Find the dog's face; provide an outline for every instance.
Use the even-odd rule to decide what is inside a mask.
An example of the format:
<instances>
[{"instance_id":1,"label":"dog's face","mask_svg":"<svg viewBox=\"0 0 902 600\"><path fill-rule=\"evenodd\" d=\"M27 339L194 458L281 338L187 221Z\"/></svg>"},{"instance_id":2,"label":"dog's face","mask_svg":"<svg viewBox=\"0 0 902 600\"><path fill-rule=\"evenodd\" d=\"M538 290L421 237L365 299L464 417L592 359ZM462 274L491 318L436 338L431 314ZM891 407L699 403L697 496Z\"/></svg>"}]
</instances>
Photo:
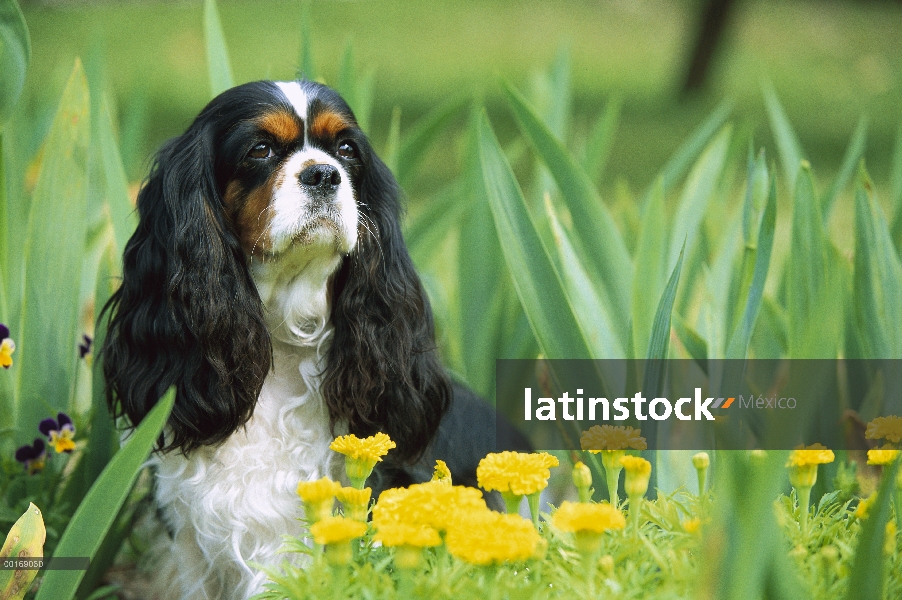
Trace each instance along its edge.
<instances>
[{"instance_id":1,"label":"dog's face","mask_svg":"<svg viewBox=\"0 0 902 600\"><path fill-rule=\"evenodd\" d=\"M231 90L221 97L221 103L231 109L215 113L223 128L221 141L216 148L216 167L226 212L247 255L259 259L279 256L296 245L307 247L308 253L320 248L346 254L356 246L359 216L357 206L363 170L368 162L369 145L345 102L330 88L310 82L257 82Z\"/></svg>"},{"instance_id":2,"label":"dog's face","mask_svg":"<svg viewBox=\"0 0 902 600\"><path fill-rule=\"evenodd\" d=\"M186 451L223 441L249 419L273 362L271 336L283 334L291 315L316 314L329 321L319 341L328 340L319 381L333 427L339 422L358 436L384 430L399 444L393 455L403 459L419 456L432 437L450 400L450 386L436 355L431 310L401 235L399 190L393 176L372 149L349 107L336 92L318 83L260 81L227 90L208 103L184 134L163 145L137 198L139 223L123 254L123 283L105 308L111 319L101 355L111 409L137 425L170 386L178 388L165 446ZM288 324L293 343L306 344L304 327ZM313 287L296 284L317 280Z\"/></svg>"}]
</instances>

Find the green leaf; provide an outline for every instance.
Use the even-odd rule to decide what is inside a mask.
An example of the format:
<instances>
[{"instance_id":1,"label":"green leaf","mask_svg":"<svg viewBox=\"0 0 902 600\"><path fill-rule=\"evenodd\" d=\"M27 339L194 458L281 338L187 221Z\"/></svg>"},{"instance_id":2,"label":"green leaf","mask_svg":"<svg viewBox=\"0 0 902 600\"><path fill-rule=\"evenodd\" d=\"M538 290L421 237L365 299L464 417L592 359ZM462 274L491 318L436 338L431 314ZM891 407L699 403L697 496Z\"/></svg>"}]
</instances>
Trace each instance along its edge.
<instances>
[{"instance_id":1,"label":"green leaf","mask_svg":"<svg viewBox=\"0 0 902 600\"><path fill-rule=\"evenodd\" d=\"M766 85L763 90L764 96L773 134L775 138L789 189L795 189L798 172L802 160L806 158L800 143L772 86Z\"/></svg>"},{"instance_id":2,"label":"green leaf","mask_svg":"<svg viewBox=\"0 0 902 600\"><path fill-rule=\"evenodd\" d=\"M505 83L506 97L519 127L552 175L560 190L562 198L571 214L575 236L574 241L581 256L592 257L585 265L592 279L601 282L603 287L603 300L608 306L613 318L625 332L629 321L630 287L632 280L632 262L621 234L607 207L603 202L586 174L553 134L516 90Z\"/></svg>"},{"instance_id":3,"label":"green leaf","mask_svg":"<svg viewBox=\"0 0 902 600\"><path fill-rule=\"evenodd\" d=\"M731 126L725 126L705 149L694 165L686 181L673 220L674 226L671 232L669 252L667 258L668 264L676 260L678 254L684 246L690 250L690 257L696 243L700 226L709 202L717 187L725 164L732 130Z\"/></svg>"},{"instance_id":4,"label":"green leaf","mask_svg":"<svg viewBox=\"0 0 902 600\"><path fill-rule=\"evenodd\" d=\"M892 236L898 252L902 253L902 123L900 123L896 136L891 168L890 181L890 201L894 211L893 215Z\"/></svg>"},{"instance_id":5,"label":"green leaf","mask_svg":"<svg viewBox=\"0 0 902 600\"><path fill-rule=\"evenodd\" d=\"M119 145L116 140L113 130L112 117L106 99L101 99L98 134L101 152L105 191L105 195L116 244L116 256L121 256L127 242L137 226L137 213L131 202L128 190L128 181L119 150ZM115 268L115 273L121 272L121 268Z\"/></svg>"},{"instance_id":6,"label":"green leaf","mask_svg":"<svg viewBox=\"0 0 902 600\"><path fill-rule=\"evenodd\" d=\"M298 62L300 66L300 76L310 80L315 80L317 76L315 69L312 52L312 38L310 26L310 4L309 0L305 0L301 5L301 16L300 27L301 31L300 50Z\"/></svg>"},{"instance_id":7,"label":"green leaf","mask_svg":"<svg viewBox=\"0 0 902 600\"><path fill-rule=\"evenodd\" d=\"M657 306L655 299L659 298L666 285L667 252L670 233L664 204L665 200L662 180L658 179L657 184L653 186L654 192L642 216L635 256L635 265L632 287L632 346L629 357L638 358L644 356L651 338L651 330Z\"/></svg>"},{"instance_id":8,"label":"green leaf","mask_svg":"<svg viewBox=\"0 0 902 600\"><path fill-rule=\"evenodd\" d=\"M836 175L830 187L821 199L821 207L825 223L829 218L829 214L838 195L850 182L863 155L866 143L868 124L867 119L863 114L858 123L847 148L839 171Z\"/></svg>"},{"instance_id":9,"label":"green leaf","mask_svg":"<svg viewBox=\"0 0 902 600\"><path fill-rule=\"evenodd\" d=\"M623 324L616 322L610 313L607 304L600 299L597 283L591 280L574 248L565 229L561 224L548 195L546 194L545 207L549 220L558 257L557 263L566 289L572 291L568 294L574 309L574 314L596 358L605 359L616 359L626 357L626 339L622 338Z\"/></svg>"},{"instance_id":10,"label":"green leaf","mask_svg":"<svg viewBox=\"0 0 902 600\"><path fill-rule=\"evenodd\" d=\"M564 287L529 213L522 193L484 111L476 126L484 181L497 232L507 265L522 305L541 349L547 358L592 358L590 348L576 318Z\"/></svg>"},{"instance_id":11,"label":"green leaf","mask_svg":"<svg viewBox=\"0 0 902 600\"><path fill-rule=\"evenodd\" d=\"M855 192L855 216L856 238L854 265L854 288L855 317L859 334L863 358L902 358L902 266L890 237L886 221L876 199L872 183L862 166Z\"/></svg>"},{"instance_id":12,"label":"green leaf","mask_svg":"<svg viewBox=\"0 0 902 600\"><path fill-rule=\"evenodd\" d=\"M690 356L699 366L703 372L707 373L708 353L707 344L703 337L699 334L678 315L673 315L672 324L674 331Z\"/></svg>"},{"instance_id":13,"label":"green leaf","mask_svg":"<svg viewBox=\"0 0 902 600\"><path fill-rule=\"evenodd\" d=\"M642 390L650 397L657 397L663 392L666 364L663 359L667 359L671 329L671 321L673 306L680 277L684 254L681 250L674 268L659 301L651 333L651 337L646 355L646 368Z\"/></svg>"},{"instance_id":14,"label":"green leaf","mask_svg":"<svg viewBox=\"0 0 902 600\"><path fill-rule=\"evenodd\" d=\"M204 0L204 32L206 47L211 97L215 97L224 91L234 86L234 78L218 10L216 0Z\"/></svg>"},{"instance_id":15,"label":"green leaf","mask_svg":"<svg viewBox=\"0 0 902 600\"><path fill-rule=\"evenodd\" d=\"M429 146L435 141L461 109L464 103L464 98L453 99L438 107L416 122L407 134L401 140L397 148L397 152L393 171L401 187L408 187L416 174L417 168L422 161Z\"/></svg>"},{"instance_id":16,"label":"green leaf","mask_svg":"<svg viewBox=\"0 0 902 600\"><path fill-rule=\"evenodd\" d=\"M59 108L48 135L30 210L25 250L24 298L22 309L21 344L17 351L19 356L18 401L19 444L30 441L32 428L50 413L69 410L70 392L76 367L80 309L79 298L82 265L86 242L88 149L90 136L88 88L82 65L77 61L63 93Z\"/></svg>"},{"instance_id":17,"label":"green leaf","mask_svg":"<svg viewBox=\"0 0 902 600\"><path fill-rule=\"evenodd\" d=\"M708 144L711 139L725 124L731 112L731 104L725 101L718 105L712 113L677 150L671 157L656 177L655 181L660 180L665 194L670 192L679 180L684 176L698 156ZM642 205L643 211L653 192L651 185L643 197Z\"/></svg>"},{"instance_id":18,"label":"green leaf","mask_svg":"<svg viewBox=\"0 0 902 600\"><path fill-rule=\"evenodd\" d=\"M684 253L682 249L663 293L659 301L652 329L652 333L647 352L645 358L653 360L667 358L667 354L669 343L671 318L673 306L683 261Z\"/></svg>"},{"instance_id":19,"label":"green leaf","mask_svg":"<svg viewBox=\"0 0 902 600\"><path fill-rule=\"evenodd\" d=\"M455 181L429 198L427 206L421 210L405 229L405 239L410 252L418 264L431 262L435 255L442 250L444 241L458 226L462 217L471 206L470 198L466 192L466 185L459 181ZM480 169L479 174L479 184L483 186Z\"/></svg>"},{"instance_id":20,"label":"green leaf","mask_svg":"<svg viewBox=\"0 0 902 600\"><path fill-rule=\"evenodd\" d=\"M31 52L29 32L23 15L16 0L0 0L0 132L10 116L19 98L24 86L26 74Z\"/></svg>"},{"instance_id":21,"label":"green leaf","mask_svg":"<svg viewBox=\"0 0 902 600\"><path fill-rule=\"evenodd\" d=\"M400 138L401 107L396 105L393 109L383 156L385 163L393 173L396 171L397 167Z\"/></svg>"},{"instance_id":22,"label":"green leaf","mask_svg":"<svg viewBox=\"0 0 902 600\"><path fill-rule=\"evenodd\" d=\"M803 161L797 180L793 205L792 236L786 270L787 284L787 308L789 328L789 358L835 358L839 335L840 314L833 313L837 309L835 299L831 296L834 274L828 273L827 262L826 233L818 200L814 192L814 184L809 163Z\"/></svg>"},{"instance_id":23,"label":"green leaf","mask_svg":"<svg viewBox=\"0 0 902 600\"><path fill-rule=\"evenodd\" d=\"M901 461L897 459L890 465L883 468L883 474L875 504L869 510L869 516L863 523L848 579L847 600L853 600L864 598L884 598L884 542L887 524L890 517L890 506L897 474Z\"/></svg>"},{"instance_id":24,"label":"green leaf","mask_svg":"<svg viewBox=\"0 0 902 600\"><path fill-rule=\"evenodd\" d=\"M362 75L357 73L354 65L353 42L349 38L342 56L337 77L336 89L346 101L353 112L360 128L366 133L369 129L369 122L373 99L374 72L370 71Z\"/></svg>"},{"instance_id":25,"label":"green leaf","mask_svg":"<svg viewBox=\"0 0 902 600\"><path fill-rule=\"evenodd\" d=\"M132 488L146 460L167 420L175 400L175 391L172 387L149 413L124 446L108 464L76 510L61 538L54 554L59 557L94 557ZM46 573L36 600L56 600L72 598L83 576L83 571L53 570Z\"/></svg>"},{"instance_id":26,"label":"green leaf","mask_svg":"<svg viewBox=\"0 0 902 600\"><path fill-rule=\"evenodd\" d=\"M732 334L727 347L725 358L745 358L748 352L748 348L759 310L770 263L776 224L776 182L772 178L766 207L757 237L757 245L754 251L754 268L750 286L747 293L743 315Z\"/></svg>"},{"instance_id":27,"label":"green leaf","mask_svg":"<svg viewBox=\"0 0 902 600\"><path fill-rule=\"evenodd\" d=\"M616 132L622 107L622 98L613 96L606 104L604 112L600 115L593 128L586 143L583 162L583 168L591 180L597 183L602 179L609 158Z\"/></svg>"}]
</instances>

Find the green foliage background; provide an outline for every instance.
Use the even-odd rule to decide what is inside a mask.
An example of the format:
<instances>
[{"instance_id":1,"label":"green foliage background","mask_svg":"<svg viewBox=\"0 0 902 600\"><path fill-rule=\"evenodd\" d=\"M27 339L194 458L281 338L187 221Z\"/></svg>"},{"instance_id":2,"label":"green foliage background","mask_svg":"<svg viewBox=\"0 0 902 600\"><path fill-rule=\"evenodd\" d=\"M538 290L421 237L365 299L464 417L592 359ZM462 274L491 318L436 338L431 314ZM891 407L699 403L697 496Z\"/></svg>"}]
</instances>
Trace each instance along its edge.
<instances>
[{"instance_id":1,"label":"green foliage background","mask_svg":"<svg viewBox=\"0 0 902 600\"><path fill-rule=\"evenodd\" d=\"M0 145L0 321L9 324L18 345L14 368L0 374L0 448L4 461L4 521L34 494L43 494L50 550L58 546L105 557L81 586L85 597L129 530L134 503L104 506L98 498L127 495L139 470L141 449L117 472L116 436L102 399L97 367L76 359L81 332L92 332L97 309L115 286L119 255L134 225L132 200L150 154L162 140L180 132L212 95L232 84L259 78L293 78L299 70L336 87L347 99L409 196L407 240L434 304L443 358L456 375L490 398L496 357L691 357L700 363L723 357L902 357L902 77L895 33L902 29L902 7L888 4L747 2L737 19L707 95L678 101L674 91L690 14L682 3L659 1L626 5L583 3L309 3L207 2L178 4L26 5L30 45L13 0L0 1L2 141ZM781 553L771 501L785 484L779 462L754 472L732 457L718 465L720 492L715 532L724 551L707 561L717 598L778 595L790 578L772 557ZM49 471L40 479L26 479L10 458L16 445L31 441L40 418L68 410L87 439L73 472ZM880 589L885 506L854 561L852 579ZM103 510L105 523L79 529L77 515ZM852 407L866 420L880 413L879 397ZM80 584L50 581L61 597ZM649 385L659 385L662 373L645 373ZM656 473L670 472L659 456Z\"/></svg>"}]
</instances>

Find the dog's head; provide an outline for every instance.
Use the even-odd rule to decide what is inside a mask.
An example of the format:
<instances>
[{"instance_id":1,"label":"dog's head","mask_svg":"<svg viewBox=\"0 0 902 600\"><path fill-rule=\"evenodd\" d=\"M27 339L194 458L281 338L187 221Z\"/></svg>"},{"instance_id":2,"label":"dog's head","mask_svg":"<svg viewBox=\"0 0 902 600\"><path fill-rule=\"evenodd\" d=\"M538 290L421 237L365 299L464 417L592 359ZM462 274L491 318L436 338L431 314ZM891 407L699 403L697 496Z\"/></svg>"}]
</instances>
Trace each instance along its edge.
<instances>
[{"instance_id":1,"label":"dog's head","mask_svg":"<svg viewBox=\"0 0 902 600\"><path fill-rule=\"evenodd\" d=\"M314 82L254 82L228 90L209 103L183 135L169 141L157 155L150 174L138 195L139 225L124 251L122 284L107 306L110 319L102 357L110 407L136 426L167 388L175 384L177 395L165 447L185 450L220 442L249 420L263 383L272 366L272 336L288 343L301 343L321 329L309 321L319 314L330 320L331 331L322 366L321 385L333 426L340 421L359 436L382 430L398 442L397 458L414 459L427 445L449 403L449 385L435 353L431 312L401 235L399 189L390 171L375 153L348 106L335 91ZM322 291L291 284L298 272L319 274ZM319 301L325 310L310 309Z\"/></svg>"}]
</instances>

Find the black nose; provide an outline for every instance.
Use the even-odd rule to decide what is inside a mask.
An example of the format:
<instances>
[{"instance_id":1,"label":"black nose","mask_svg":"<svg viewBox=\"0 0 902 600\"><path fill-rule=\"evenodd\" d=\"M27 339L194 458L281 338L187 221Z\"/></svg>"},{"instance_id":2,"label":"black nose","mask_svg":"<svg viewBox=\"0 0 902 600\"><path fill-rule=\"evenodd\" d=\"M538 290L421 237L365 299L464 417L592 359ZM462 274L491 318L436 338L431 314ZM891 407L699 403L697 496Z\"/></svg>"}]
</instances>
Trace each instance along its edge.
<instances>
[{"instance_id":1,"label":"black nose","mask_svg":"<svg viewBox=\"0 0 902 600\"><path fill-rule=\"evenodd\" d=\"M323 191L330 191L336 187L341 183L341 175L338 169L332 165L324 164L315 164L305 168L300 174L299 178L300 182L303 186Z\"/></svg>"}]
</instances>

